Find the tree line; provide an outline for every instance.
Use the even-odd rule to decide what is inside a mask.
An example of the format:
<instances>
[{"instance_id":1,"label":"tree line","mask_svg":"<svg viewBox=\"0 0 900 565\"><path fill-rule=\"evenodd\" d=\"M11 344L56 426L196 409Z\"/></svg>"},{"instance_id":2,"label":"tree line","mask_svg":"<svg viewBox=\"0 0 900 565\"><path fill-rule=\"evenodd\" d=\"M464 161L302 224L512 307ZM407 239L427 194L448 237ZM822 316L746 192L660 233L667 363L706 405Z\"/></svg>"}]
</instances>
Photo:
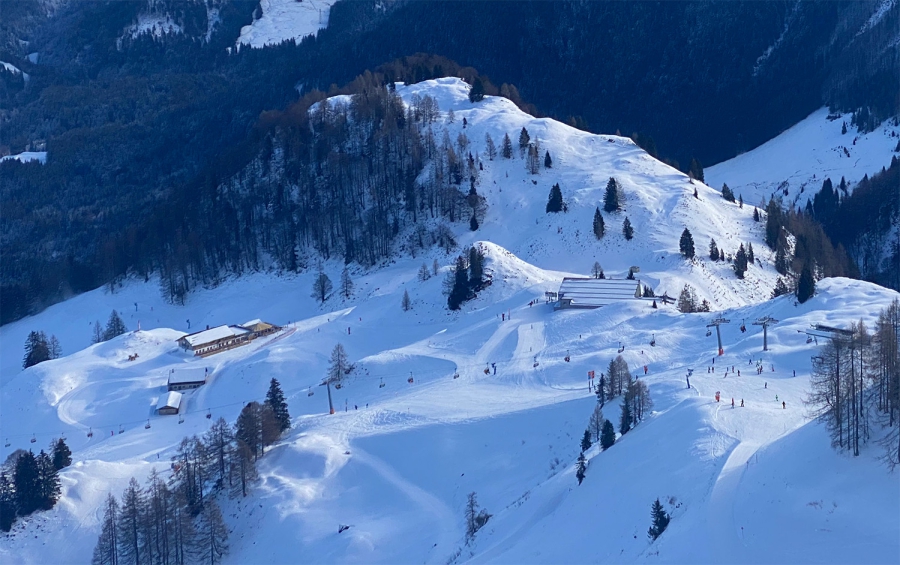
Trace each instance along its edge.
<instances>
[{"instance_id":1,"label":"tree line","mask_svg":"<svg viewBox=\"0 0 900 565\"><path fill-rule=\"evenodd\" d=\"M51 443L49 453L42 450L36 456L32 451L16 450L8 458L0 470L0 531L9 532L17 518L28 516L37 511L53 509L60 496L60 483L58 472L72 463L71 452L63 438L56 438Z\"/></svg>"}]
</instances>

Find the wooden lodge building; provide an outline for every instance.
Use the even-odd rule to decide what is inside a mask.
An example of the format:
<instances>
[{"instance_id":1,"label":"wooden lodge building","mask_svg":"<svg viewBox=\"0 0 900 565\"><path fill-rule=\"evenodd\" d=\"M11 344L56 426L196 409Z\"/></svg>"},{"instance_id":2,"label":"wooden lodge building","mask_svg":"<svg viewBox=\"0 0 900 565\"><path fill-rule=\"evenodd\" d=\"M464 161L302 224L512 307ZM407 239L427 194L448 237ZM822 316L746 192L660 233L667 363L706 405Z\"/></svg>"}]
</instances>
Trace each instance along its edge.
<instances>
[{"instance_id":1,"label":"wooden lodge building","mask_svg":"<svg viewBox=\"0 0 900 565\"><path fill-rule=\"evenodd\" d=\"M206 384L210 372L208 368L183 368L181 369L171 369L168 376L167 390L172 391L191 390Z\"/></svg>"},{"instance_id":2,"label":"wooden lodge building","mask_svg":"<svg viewBox=\"0 0 900 565\"><path fill-rule=\"evenodd\" d=\"M278 326L255 319L241 325L224 325L204 330L183 336L177 341L181 347L197 356L203 357L249 344L253 339L274 333L282 329Z\"/></svg>"},{"instance_id":3,"label":"wooden lodge building","mask_svg":"<svg viewBox=\"0 0 900 565\"><path fill-rule=\"evenodd\" d=\"M159 415L171 415L176 414L179 412L182 402L183 397L181 393L170 391L160 397L157 406L157 411Z\"/></svg>"},{"instance_id":4,"label":"wooden lodge building","mask_svg":"<svg viewBox=\"0 0 900 565\"><path fill-rule=\"evenodd\" d=\"M566 277L562 282L556 297L554 309L567 309L572 308L593 309L608 305L623 300L641 299L642 293L642 287L639 280L619 279L605 279Z\"/></svg>"}]
</instances>

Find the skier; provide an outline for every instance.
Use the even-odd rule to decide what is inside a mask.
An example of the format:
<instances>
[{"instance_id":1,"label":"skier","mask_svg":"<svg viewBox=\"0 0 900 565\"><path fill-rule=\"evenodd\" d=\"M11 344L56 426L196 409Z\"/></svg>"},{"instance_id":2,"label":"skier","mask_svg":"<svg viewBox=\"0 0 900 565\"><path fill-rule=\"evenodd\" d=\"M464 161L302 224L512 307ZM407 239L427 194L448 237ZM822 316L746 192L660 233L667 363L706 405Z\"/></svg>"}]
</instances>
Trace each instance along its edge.
<instances>
[{"instance_id":1,"label":"skier","mask_svg":"<svg viewBox=\"0 0 900 565\"><path fill-rule=\"evenodd\" d=\"M502 313L501 316L501 321L505 321L505 313Z\"/></svg>"},{"instance_id":2,"label":"skier","mask_svg":"<svg viewBox=\"0 0 900 565\"><path fill-rule=\"evenodd\" d=\"M767 382L764 383L764 388L767 389Z\"/></svg>"},{"instance_id":3,"label":"skier","mask_svg":"<svg viewBox=\"0 0 900 565\"><path fill-rule=\"evenodd\" d=\"M786 409L786 405L785 401L782 401L783 409Z\"/></svg>"},{"instance_id":4,"label":"skier","mask_svg":"<svg viewBox=\"0 0 900 565\"><path fill-rule=\"evenodd\" d=\"M491 363L491 365L493 369L493 373L495 376L497 371L496 367L496 363Z\"/></svg>"},{"instance_id":5,"label":"skier","mask_svg":"<svg viewBox=\"0 0 900 565\"><path fill-rule=\"evenodd\" d=\"M733 409L735 408L735 404L734 399L733 397L731 400L731 405Z\"/></svg>"},{"instance_id":6,"label":"skier","mask_svg":"<svg viewBox=\"0 0 900 565\"><path fill-rule=\"evenodd\" d=\"M744 401L745 400L741 399L741 402L740 406L743 407L744 407Z\"/></svg>"},{"instance_id":7,"label":"skier","mask_svg":"<svg viewBox=\"0 0 900 565\"><path fill-rule=\"evenodd\" d=\"M740 370L737 371L737 376L740 377Z\"/></svg>"},{"instance_id":8,"label":"skier","mask_svg":"<svg viewBox=\"0 0 900 565\"><path fill-rule=\"evenodd\" d=\"M646 365L643 366L645 375L649 374L648 373L648 366Z\"/></svg>"},{"instance_id":9,"label":"skier","mask_svg":"<svg viewBox=\"0 0 900 565\"><path fill-rule=\"evenodd\" d=\"M776 403L778 400L778 396L776 393Z\"/></svg>"},{"instance_id":10,"label":"skier","mask_svg":"<svg viewBox=\"0 0 900 565\"><path fill-rule=\"evenodd\" d=\"M796 377L796 370L793 370L793 377Z\"/></svg>"}]
</instances>

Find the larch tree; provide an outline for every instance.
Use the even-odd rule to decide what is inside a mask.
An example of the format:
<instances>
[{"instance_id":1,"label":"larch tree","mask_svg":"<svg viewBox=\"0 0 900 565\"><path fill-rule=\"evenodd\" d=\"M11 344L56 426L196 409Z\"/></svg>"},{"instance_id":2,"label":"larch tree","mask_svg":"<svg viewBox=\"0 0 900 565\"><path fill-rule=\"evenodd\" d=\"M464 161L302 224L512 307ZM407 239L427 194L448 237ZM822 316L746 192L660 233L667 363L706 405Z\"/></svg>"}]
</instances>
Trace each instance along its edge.
<instances>
[{"instance_id":1,"label":"larch tree","mask_svg":"<svg viewBox=\"0 0 900 565\"><path fill-rule=\"evenodd\" d=\"M97 544L94 549L93 556L91 561L92 565L119 565L118 546L118 533L119 505L114 495L109 492L104 505L104 512L101 521L101 530Z\"/></svg>"},{"instance_id":2,"label":"larch tree","mask_svg":"<svg viewBox=\"0 0 900 565\"><path fill-rule=\"evenodd\" d=\"M316 299L321 303L323 303L331 292L333 287L332 283L328 276L322 271L320 271L314 280L312 297Z\"/></svg>"},{"instance_id":3,"label":"larch tree","mask_svg":"<svg viewBox=\"0 0 900 565\"><path fill-rule=\"evenodd\" d=\"M342 269L340 285L341 285L341 293L345 298L349 298L352 294L354 286L347 265Z\"/></svg>"},{"instance_id":4,"label":"larch tree","mask_svg":"<svg viewBox=\"0 0 900 565\"><path fill-rule=\"evenodd\" d=\"M228 537L229 533L222 516L220 508L213 498L204 503L203 509L198 517L197 532L195 544L195 550L198 556L208 565L217 565L228 551Z\"/></svg>"},{"instance_id":5,"label":"larch tree","mask_svg":"<svg viewBox=\"0 0 900 565\"><path fill-rule=\"evenodd\" d=\"M402 298L401 305L403 311L409 311L411 308L411 301L407 290L405 290Z\"/></svg>"}]
</instances>

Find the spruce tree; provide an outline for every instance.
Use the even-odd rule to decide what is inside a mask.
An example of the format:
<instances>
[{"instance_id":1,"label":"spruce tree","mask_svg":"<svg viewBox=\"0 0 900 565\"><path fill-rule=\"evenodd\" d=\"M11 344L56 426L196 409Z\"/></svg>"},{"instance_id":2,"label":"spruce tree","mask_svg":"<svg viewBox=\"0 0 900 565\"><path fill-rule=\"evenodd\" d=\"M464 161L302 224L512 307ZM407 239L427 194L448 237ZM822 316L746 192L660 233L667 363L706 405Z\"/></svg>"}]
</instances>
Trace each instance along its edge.
<instances>
[{"instance_id":1,"label":"spruce tree","mask_svg":"<svg viewBox=\"0 0 900 565\"><path fill-rule=\"evenodd\" d=\"M586 462L583 451L578 456L576 467L576 476L579 486L585 477L586 466Z\"/></svg>"},{"instance_id":2,"label":"spruce tree","mask_svg":"<svg viewBox=\"0 0 900 565\"><path fill-rule=\"evenodd\" d=\"M796 296L799 303L804 303L815 294L815 282L811 270L808 265L804 265L801 272L797 285Z\"/></svg>"},{"instance_id":3,"label":"spruce tree","mask_svg":"<svg viewBox=\"0 0 900 565\"><path fill-rule=\"evenodd\" d=\"M483 83L480 77L476 77L469 91L469 98L470 102L475 103L482 101L485 95L485 91Z\"/></svg>"},{"instance_id":4,"label":"spruce tree","mask_svg":"<svg viewBox=\"0 0 900 565\"><path fill-rule=\"evenodd\" d=\"M546 213L557 213L562 211L563 205L563 198L559 184L557 183L551 188L546 206Z\"/></svg>"},{"instance_id":5,"label":"spruce tree","mask_svg":"<svg viewBox=\"0 0 900 565\"><path fill-rule=\"evenodd\" d=\"M503 141L501 147L501 156L506 159L511 159L513 155L513 147L508 132L504 136Z\"/></svg>"},{"instance_id":6,"label":"spruce tree","mask_svg":"<svg viewBox=\"0 0 900 565\"><path fill-rule=\"evenodd\" d=\"M634 236L634 231L631 223L628 217L625 217L623 224L623 234L626 240L631 240Z\"/></svg>"},{"instance_id":7,"label":"spruce tree","mask_svg":"<svg viewBox=\"0 0 900 565\"><path fill-rule=\"evenodd\" d=\"M477 231L479 228L479 223L476 216L474 210L470 218L469 226L471 231Z\"/></svg>"},{"instance_id":8,"label":"spruce tree","mask_svg":"<svg viewBox=\"0 0 900 565\"><path fill-rule=\"evenodd\" d=\"M552 168L552 159L549 153L549 151L546 151L544 159L544 167L548 169Z\"/></svg>"},{"instance_id":9,"label":"spruce tree","mask_svg":"<svg viewBox=\"0 0 900 565\"><path fill-rule=\"evenodd\" d=\"M103 337L104 341L107 341L125 333L126 333L127 329L123 321L117 311L113 310L111 313L106 326Z\"/></svg>"},{"instance_id":10,"label":"spruce tree","mask_svg":"<svg viewBox=\"0 0 900 565\"><path fill-rule=\"evenodd\" d=\"M5 532L9 532L16 518L16 500L14 484L5 471L0 471L0 531Z\"/></svg>"},{"instance_id":11,"label":"spruce tree","mask_svg":"<svg viewBox=\"0 0 900 565\"><path fill-rule=\"evenodd\" d=\"M25 346L25 354L23 362L23 368L27 368L50 359L50 352L49 345L43 332L31 331L28 335Z\"/></svg>"},{"instance_id":12,"label":"spruce tree","mask_svg":"<svg viewBox=\"0 0 900 565\"><path fill-rule=\"evenodd\" d=\"M754 222L759 222L760 220L760 216L758 208L754 207L754 211L753 218Z\"/></svg>"},{"instance_id":13,"label":"spruce tree","mask_svg":"<svg viewBox=\"0 0 900 565\"><path fill-rule=\"evenodd\" d=\"M71 465L72 461L71 451L62 437L52 442L52 456L53 466L56 470L60 470Z\"/></svg>"},{"instance_id":14,"label":"spruce tree","mask_svg":"<svg viewBox=\"0 0 900 565\"><path fill-rule=\"evenodd\" d=\"M739 208L743 209L744 202L741 194L739 197Z\"/></svg>"},{"instance_id":15,"label":"spruce tree","mask_svg":"<svg viewBox=\"0 0 900 565\"><path fill-rule=\"evenodd\" d=\"M695 257L695 248L692 236L689 230L686 227L681 234L679 246L681 254L686 258L691 259Z\"/></svg>"},{"instance_id":16,"label":"spruce tree","mask_svg":"<svg viewBox=\"0 0 900 565\"><path fill-rule=\"evenodd\" d=\"M591 436L590 431L586 429L581 440L580 446L582 452L586 451L592 446L591 440Z\"/></svg>"},{"instance_id":17,"label":"spruce tree","mask_svg":"<svg viewBox=\"0 0 900 565\"><path fill-rule=\"evenodd\" d=\"M719 261L719 251L716 243L714 239L711 239L709 246L709 256L711 260L715 261Z\"/></svg>"},{"instance_id":18,"label":"spruce tree","mask_svg":"<svg viewBox=\"0 0 900 565\"><path fill-rule=\"evenodd\" d=\"M518 143L519 143L520 152L524 155L524 153L527 149L530 143L530 136L526 128L524 126L520 132L519 139Z\"/></svg>"},{"instance_id":19,"label":"spruce tree","mask_svg":"<svg viewBox=\"0 0 900 565\"><path fill-rule=\"evenodd\" d=\"M604 236L605 232L605 223L601 214L599 208L595 208L595 211L593 219L592 229L595 236L598 240Z\"/></svg>"},{"instance_id":20,"label":"spruce tree","mask_svg":"<svg viewBox=\"0 0 900 565\"><path fill-rule=\"evenodd\" d=\"M669 516L662 506L658 498L657 498L652 506L651 512L652 524L648 532L648 536L655 541L666 529L670 521L670 517Z\"/></svg>"},{"instance_id":21,"label":"spruce tree","mask_svg":"<svg viewBox=\"0 0 900 565\"><path fill-rule=\"evenodd\" d=\"M779 276L776 281L772 294L772 298L776 298L783 295L787 294L791 291L787 287L783 278Z\"/></svg>"},{"instance_id":22,"label":"spruce tree","mask_svg":"<svg viewBox=\"0 0 900 565\"><path fill-rule=\"evenodd\" d=\"M725 261L725 256L724 249L720 248L719 251L719 260L721 261Z\"/></svg>"},{"instance_id":23,"label":"spruce tree","mask_svg":"<svg viewBox=\"0 0 900 565\"><path fill-rule=\"evenodd\" d=\"M748 262L752 265L755 261L754 250L753 252L752 242L748 242L747 253L747 258Z\"/></svg>"},{"instance_id":24,"label":"spruce tree","mask_svg":"<svg viewBox=\"0 0 900 565\"><path fill-rule=\"evenodd\" d=\"M613 212L619 210L618 183L614 177L610 177L605 190L604 197L604 211L609 212Z\"/></svg>"},{"instance_id":25,"label":"spruce tree","mask_svg":"<svg viewBox=\"0 0 900 565\"><path fill-rule=\"evenodd\" d=\"M600 441L601 446L604 451L614 445L616 438L614 427L612 423L608 420L605 420L602 426Z\"/></svg>"},{"instance_id":26,"label":"spruce tree","mask_svg":"<svg viewBox=\"0 0 900 565\"><path fill-rule=\"evenodd\" d=\"M723 184L722 191L722 197L727 201L731 202L735 202L735 198L733 192L727 184Z\"/></svg>"},{"instance_id":27,"label":"spruce tree","mask_svg":"<svg viewBox=\"0 0 900 565\"><path fill-rule=\"evenodd\" d=\"M463 302L469 297L469 289L467 267L465 257L459 256L453 269L452 274L452 286L448 298L448 306L450 310L458 310Z\"/></svg>"},{"instance_id":28,"label":"spruce tree","mask_svg":"<svg viewBox=\"0 0 900 565\"><path fill-rule=\"evenodd\" d=\"M705 182L703 168L699 160L695 158L692 158L689 172L692 177L697 180L701 182Z\"/></svg>"},{"instance_id":29,"label":"spruce tree","mask_svg":"<svg viewBox=\"0 0 900 565\"><path fill-rule=\"evenodd\" d=\"M743 244L740 244L739 248L734 258L733 267L735 274L739 279L743 279L748 267L748 259Z\"/></svg>"},{"instance_id":30,"label":"spruce tree","mask_svg":"<svg viewBox=\"0 0 900 565\"><path fill-rule=\"evenodd\" d=\"M16 498L17 512L19 516L26 516L39 509L41 505L40 494L41 490L40 479L40 472L37 460L32 452L28 451L21 454L16 461L13 480Z\"/></svg>"},{"instance_id":31,"label":"spruce tree","mask_svg":"<svg viewBox=\"0 0 900 565\"><path fill-rule=\"evenodd\" d=\"M42 449L36 459L39 473L39 495L41 509L46 510L53 508L60 496L61 488L57 470L54 465L53 458Z\"/></svg>"},{"instance_id":32,"label":"spruce tree","mask_svg":"<svg viewBox=\"0 0 900 565\"><path fill-rule=\"evenodd\" d=\"M288 408L283 392L277 379L273 377L270 381L270 385L266 397L265 403L271 408L276 420L280 433L289 429L291 424Z\"/></svg>"},{"instance_id":33,"label":"spruce tree","mask_svg":"<svg viewBox=\"0 0 900 565\"><path fill-rule=\"evenodd\" d=\"M468 260L469 266L468 265L469 277L468 286L471 291L476 292L482 288L484 280L484 254L477 246L473 245L469 250Z\"/></svg>"},{"instance_id":34,"label":"spruce tree","mask_svg":"<svg viewBox=\"0 0 900 565\"><path fill-rule=\"evenodd\" d=\"M631 403L624 399L621 404L621 409L619 431L621 435L625 435L631 428L632 422L632 414Z\"/></svg>"},{"instance_id":35,"label":"spruce tree","mask_svg":"<svg viewBox=\"0 0 900 565\"><path fill-rule=\"evenodd\" d=\"M411 301L407 290L405 290L402 299L401 304L403 311L409 311L411 308Z\"/></svg>"},{"instance_id":36,"label":"spruce tree","mask_svg":"<svg viewBox=\"0 0 900 565\"><path fill-rule=\"evenodd\" d=\"M123 493L118 523L119 559L121 563L133 563L138 564L144 562L144 556L142 550L143 543L142 536L142 529L144 502L143 492L136 480L132 477L128 485Z\"/></svg>"}]
</instances>

